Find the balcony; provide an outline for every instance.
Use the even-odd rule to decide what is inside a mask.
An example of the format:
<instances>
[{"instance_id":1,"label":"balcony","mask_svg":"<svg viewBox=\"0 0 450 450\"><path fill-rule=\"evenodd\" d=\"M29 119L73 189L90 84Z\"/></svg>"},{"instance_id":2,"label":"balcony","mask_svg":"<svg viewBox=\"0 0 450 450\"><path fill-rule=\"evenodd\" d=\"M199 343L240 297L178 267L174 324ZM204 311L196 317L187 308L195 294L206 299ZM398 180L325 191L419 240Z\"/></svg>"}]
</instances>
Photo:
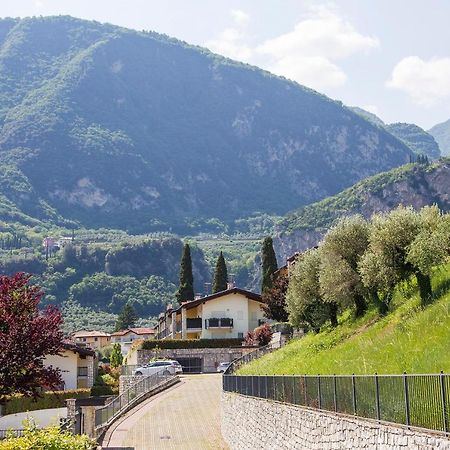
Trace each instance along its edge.
<instances>
[{"instance_id":1,"label":"balcony","mask_svg":"<svg viewBox=\"0 0 450 450\"><path fill-rule=\"evenodd\" d=\"M202 318L187 318L186 320L186 324L187 330L201 330L202 328Z\"/></svg>"},{"instance_id":2,"label":"balcony","mask_svg":"<svg viewBox=\"0 0 450 450\"><path fill-rule=\"evenodd\" d=\"M205 328L208 329L228 328L232 328L233 326L233 319L231 318L211 318L209 319L205 319Z\"/></svg>"}]
</instances>

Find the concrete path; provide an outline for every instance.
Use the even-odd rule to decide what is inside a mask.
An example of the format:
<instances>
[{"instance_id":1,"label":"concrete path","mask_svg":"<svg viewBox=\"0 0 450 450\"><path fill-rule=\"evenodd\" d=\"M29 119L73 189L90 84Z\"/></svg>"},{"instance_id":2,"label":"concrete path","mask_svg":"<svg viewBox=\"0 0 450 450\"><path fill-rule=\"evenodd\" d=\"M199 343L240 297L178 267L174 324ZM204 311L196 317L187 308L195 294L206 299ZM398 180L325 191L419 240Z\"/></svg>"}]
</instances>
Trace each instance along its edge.
<instances>
[{"instance_id":1,"label":"concrete path","mask_svg":"<svg viewBox=\"0 0 450 450\"><path fill-rule=\"evenodd\" d=\"M229 448L223 440L220 428L220 408L221 374L186 375L181 377L181 382L165 391L147 400L132 410L122 419L111 427L104 439L103 448L130 450L157 450L161 449L182 450L225 450Z\"/></svg>"}]
</instances>

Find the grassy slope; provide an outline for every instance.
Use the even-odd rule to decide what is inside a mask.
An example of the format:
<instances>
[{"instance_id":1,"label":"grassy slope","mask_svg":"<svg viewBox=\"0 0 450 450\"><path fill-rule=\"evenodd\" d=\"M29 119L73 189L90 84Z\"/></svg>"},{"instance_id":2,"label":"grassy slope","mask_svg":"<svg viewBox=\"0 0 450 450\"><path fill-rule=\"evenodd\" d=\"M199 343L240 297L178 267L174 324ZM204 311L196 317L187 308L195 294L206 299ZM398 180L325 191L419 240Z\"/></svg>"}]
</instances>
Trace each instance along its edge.
<instances>
[{"instance_id":1,"label":"grassy slope","mask_svg":"<svg viewBox=\"0 0 450 450\"><path fill-rule=\"evenodd\" d=\"M433 284L436 294L436 302L422 310L415 288L410 293L399 290L394 301L394 311L382 319L378 319L376 311L370 311L360 320L354 321L348 312L341 317L341 324L334 330L328 328L317 334L309 334L302 339L295 339L285 347L242 368L240 374L341 374L400 373L404 371L411 373L435 373L441 371L450 372L450 263L434 273Z\"/></svg>"}]
</instances>

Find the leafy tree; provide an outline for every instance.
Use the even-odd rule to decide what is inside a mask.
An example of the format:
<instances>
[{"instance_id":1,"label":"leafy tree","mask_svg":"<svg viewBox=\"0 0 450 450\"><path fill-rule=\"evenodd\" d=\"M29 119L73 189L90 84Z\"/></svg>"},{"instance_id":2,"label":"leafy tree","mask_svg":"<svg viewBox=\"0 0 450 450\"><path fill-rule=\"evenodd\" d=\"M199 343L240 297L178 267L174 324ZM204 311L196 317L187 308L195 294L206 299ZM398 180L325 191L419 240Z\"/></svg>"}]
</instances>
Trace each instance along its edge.
<instances>
[{"instance_id":1,"label":"leafy tree","mask_svg":"<svg viewBox=\"0 0 450 450\"><path fill-rule=\"evenodd\" d=\"M286 300L289 315L289 319L292 325L299 327L305 325L316 331L329 319L334 327L337 325L337 313L338 307L335 302L325 302L321 294L319 278L321 258L319 249L313 249L305 252L298 258L290 274Z\"/></svg>"},{"instance_id":2,"label":"leafy tree","mask_svg":"<svg viewBox=\"0 0 450 450\"><path fill-rule=\"evenodd\" d=\"M264 294L266 290L271 288L273 283L273 278L274 274L278 269L276 256L273 247L273 242L271 237L266 237L263 242L262 247L262 283L261 292Z\"/></svg>"},{"instance_id":3,"label":"leafy tree","mask_svg":"<svg viewBox=\"0 0 450 450\"><path fill-rule=\"evenodd\" d=\"M359 264L359 270L363 282L366 287L380 291L382 301L389 305L395 286L401 281L406 280L418 270L407 259L410 246L417 236L421 228L421 220L419 214L411 208L406 208L401 206L386 214L379 214L373 217L371 223L369 231L369 244L368 249L362 257ZM419 274L417 278L418 283L423 284Z\"/></svg>"},{"instance_id":4,"label":"leafy tree","mask_svg":"<svg viewBox=\"0 0 450 450\"><path fill-rule=\"evenodd\" d=\"M365 299L367 292L362 283L358 269L358 264L368 245L368 223L360 216L344 217L327 232L321 245L320 283L320 291L323 298L328 302L334 303L344 307L348 306L351 301L355 306L355 314L357 318L363 315L367 307Z\"/></svg>"},{"instance_id":5,"label":"leafy tree","mask_svg":"<svg viewBox=\"0 0 450 450\"><path fill-rule=\"evenodd\" d=\"M118 331L127 329L134 326L136 321L138 318L133 307L130 303L127 303L122 309L117 319L115 330Z\"/></svg>"},{"instance_id":6,"label":"leafy tree","mask_svg":"<svg viewBox=\"0 0 450 450\"><path fill-rule=\"evenodd\" d=\"M37 397L42 386L57 387L62 381L59 369L44 366L44 360L47 355L57 355L61 351L63 335L60 329L62 322L61 313L55 308L51 306L46 307L43 311L39 311L38 307L42 294L40 287L30 285L30 276L18 272L14 277L4 276L0 277L0 403L6 400L7 396L20 393L29 396Z\"/></svg>"},{"instance_id":7,"label":"leafy tree","mask_svg":"<svg viewBox=\"0 0 450 450\"><path fill-rule=\"evenodd\" d=\"M407 262L413 266L417 280L423 305L428 303L432 297L431 276L432 269L436 266L442 264L449 258L450 240L450 215L442 213L436 205L431 207L425 207L419 212L420 220L420 231L410 245L406 258Z\"/></svg>"},{"instance_id":8,"label":"leafy tree","mask_svg":"<svg viewBox=\"0 0 450 450\"><path fill-rule=\"evenodd\" d=\"M110 363L111 367L116 368L122 365L123 359L123 357L120 343L114 343L110 357Z\"/></svg>"},{"instance_id":9,"label":"leafy tree","mask_svg":"<svg viewBox=\"0 0 450 450\"><path fill-rule=\"evenodd\" d=\"M228 282L228 275L226 263L223 255L222 251L221 251L217 260L216 266L214 274L213 285L212 292L214 293L226 290Z\"/></svg>"},{"instance_id":10,"label":"leafy tree","mask_svg":"<svg viewBox=\"0 0 450 450\"><path fill-rule=\"evenodd\" d=\"M287 322L289 319L286 302L286 297L288 286L288 276L278 275L275 279L271 288L265 291L262 296L264 314L266 318L280 322Z\"/></svg>"},{"instance_id":11,"label":"leafy tree","mask_svg":"<svg viewBox=\"0 0 450 450\"><path fill-rule=\"evenodd\" d=\"M193 278L192 269L192 264L190 248L189 244L184 244L180 267L180 281L179 288L176 295L177 299L180 304L185 301L194 300Z\"/></svg>"}]
</instances>

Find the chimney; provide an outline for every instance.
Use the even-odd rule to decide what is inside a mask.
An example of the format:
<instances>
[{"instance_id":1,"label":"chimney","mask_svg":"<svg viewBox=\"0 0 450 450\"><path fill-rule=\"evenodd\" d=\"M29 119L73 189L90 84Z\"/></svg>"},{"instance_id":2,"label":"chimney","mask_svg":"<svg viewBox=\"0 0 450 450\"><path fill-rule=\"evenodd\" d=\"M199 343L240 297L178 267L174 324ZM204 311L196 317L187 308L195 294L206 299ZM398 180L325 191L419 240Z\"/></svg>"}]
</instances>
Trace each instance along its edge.
<instances>
[{"instance_id":1,"label":"chimney","mask_svg":"<svg viewBox=\"0 0 450 450\"><path fill-rule=\"evenodd\" d=\"M228 282L227 285L227 290L233 289L235 286L234 282L232 281L230 282Z\"/></svg>"}]
</instances>

